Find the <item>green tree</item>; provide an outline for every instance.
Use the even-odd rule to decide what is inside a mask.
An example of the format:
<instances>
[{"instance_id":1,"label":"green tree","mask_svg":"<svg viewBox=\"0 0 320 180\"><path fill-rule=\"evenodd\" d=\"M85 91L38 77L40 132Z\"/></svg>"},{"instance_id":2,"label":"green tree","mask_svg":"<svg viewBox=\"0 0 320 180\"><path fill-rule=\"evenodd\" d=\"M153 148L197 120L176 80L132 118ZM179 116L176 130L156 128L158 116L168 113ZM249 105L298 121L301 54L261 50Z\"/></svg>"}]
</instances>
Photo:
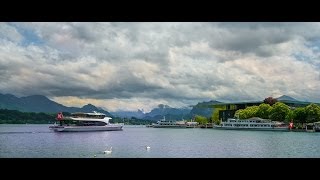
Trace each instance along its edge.
<instances>
[{"instance_id":1,"label":"green tree","mask_svg":"<svg viewBox=\"0 0 320 180\"><path fill-rule=\"evenodd\" d=\"M213 122L214 123L218 125L220 124L219 115L219 111L223 109L224 108L215 108L211 117L211 118Z\"/></svg>"},{"instance_id":2,"label":"green tree","mask_svg":"<svg viewBox=\"0 0 320 180\"><path fill-rule=\"evenodd\" d=\"M264 103L267 104L269 104L271 106L277 102L277 99L276 99L272 97L268 97L264 99Z\"/></svg>"},{"instance_id":3,"label":"green tree","mask_svg":"<svg viewBox=\"0 0 320 180\"><path fill-rule=\"evenodd\" d=\"M206 117L198 115L195 116L195 121L199 123L200 124L207 124L208 123L208 119Z\"/></svg>"},{"instance_id":4,"label":"green tree","mask_svg":"<svg viewBox=\"0 0 320 180\"><path fill-rule=\"evenodd\" d=\"M257 113L256 111L256 116L264 119L268 119L270 114L271 106L268 104L263 103L259 105L258 108Z\"/></svg>"},{"instance_id":5,"label":"green tree","mask_svg":"<svg viewBox=\"0 0 320 180\"><path fill-rule=\"evenodd\" d=\"M253 117L255 117L258 110L258 106L249 106L251 107L247 107L246 109L237 110L235 114L235 117L238 117L240 119L247 119Z\"/></svg>"},{"instance_id":6,"label":"green tree","mask_svg":"<svg viewBox=\"0 0 320 180\"><path fill-rule=\"evenodd\" d=\"M306 116L306 121L307 123L311 123L315 122L320 121L320 107L318 105L314 104L309 104L311 105L308 105L305 109L307 117Z\"/></svg>"},{"instance_id":7,"label":"green tree","mask_svg":"<svg viewBox=\"0 0 320 180\"><path fill-rule=\"evenodd\" d=\"M294 114L292 110L290 108L289 111L286 115L285 118L285 123L287 123L291 122L292 119L293 121Z\"/></svg>"},{"instance_id":8,"label":"green tree","mask_svg":"<svg viewBox=\"0 0 320 180\"><path fill-rule=\"evenodd\" d=\"M23 124L27 123L32 124L44 124L53 123L55 120L55 114L43 113L25 112L21 112L16 110L0 109L0 124Z\"/></svg>"},{"instance_id":9,"label":"green tree","mask_svg":"<svg viewBox=\"0 0 320 180\"><path fill-rule=\"evenodd\" d=\"M270 115L270 119L275 121L279 121L283 122L285 119L287 115L290 111L289 105L288 107L286 104L279 102L278 102L276 103L272 106L272 108L270 112L271 113Z\"/></svg>"},{"instance_id":10,"label":"green tree","mask_svg":"<svg viewBox=\"0 0 320 180\"><path fill-rule=\"evenodd\" d=\"M242 119L243 119L244 115L244 109L240 109L236 111L234 116L237 118Z\"/></svg>"},{"instance_id":11,"label":"green tree","mask_svg":"<svg viewBox=\"0 0 320 180\"><path fill-rule=\"evenodd\" d=\"M293 110L293 117L294 123L306 123L307 116L306 112L305 107L300 107Z\"/></svg>"}]
</instances>

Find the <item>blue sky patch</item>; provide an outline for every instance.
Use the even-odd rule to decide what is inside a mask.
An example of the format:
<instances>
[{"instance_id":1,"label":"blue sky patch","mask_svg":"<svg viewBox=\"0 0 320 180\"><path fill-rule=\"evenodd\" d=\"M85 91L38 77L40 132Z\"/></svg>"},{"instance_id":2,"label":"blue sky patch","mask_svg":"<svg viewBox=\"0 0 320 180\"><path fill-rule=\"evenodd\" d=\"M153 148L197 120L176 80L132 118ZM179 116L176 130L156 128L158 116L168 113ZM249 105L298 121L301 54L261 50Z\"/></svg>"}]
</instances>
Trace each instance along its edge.
<instances>
[{"instance_id":1,"label":"blue sky patch","mask_svg":"<svg viewBox=\"0 0 320 180\"><path fill-rule=\"evenodd\" d=\"M35 45L37 46L42 45L46 42L42 40L35 32L30 29L20 27L14 24L9 24L14 27L15 27L18 32L24 37L22 42L21 43L22 46Z\"/></svg>"}]
</instances>

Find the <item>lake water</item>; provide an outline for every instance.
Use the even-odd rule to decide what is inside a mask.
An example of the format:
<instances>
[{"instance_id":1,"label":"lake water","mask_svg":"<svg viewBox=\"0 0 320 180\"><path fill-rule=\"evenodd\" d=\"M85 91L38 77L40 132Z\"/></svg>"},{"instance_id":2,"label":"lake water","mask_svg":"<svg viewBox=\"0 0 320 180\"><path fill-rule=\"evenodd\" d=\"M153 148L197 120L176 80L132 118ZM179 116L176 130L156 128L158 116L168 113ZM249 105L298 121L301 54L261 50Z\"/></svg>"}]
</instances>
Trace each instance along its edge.
<instances>
[{"instance_id":1,"label":"lake water","mask_svg":"<svg viewBox=\"0 0 320 180\"><path fill-rule=\"evenodd\" d=\"M243 158L320 158L320 133L300 132L277 132L255 131L222 130L210 129L201 129L200 128L188 129L145 128L145 126L124 126L123 131L85 132L69 132L61 133L53 132L48 129L49 125L0 125L0 157L3 158L101 158ZM111 147L113 150L111 154L105 154L102 152ZM150 146L149 150L145 149L146 145Z\"/></svg>"}]
</instances>

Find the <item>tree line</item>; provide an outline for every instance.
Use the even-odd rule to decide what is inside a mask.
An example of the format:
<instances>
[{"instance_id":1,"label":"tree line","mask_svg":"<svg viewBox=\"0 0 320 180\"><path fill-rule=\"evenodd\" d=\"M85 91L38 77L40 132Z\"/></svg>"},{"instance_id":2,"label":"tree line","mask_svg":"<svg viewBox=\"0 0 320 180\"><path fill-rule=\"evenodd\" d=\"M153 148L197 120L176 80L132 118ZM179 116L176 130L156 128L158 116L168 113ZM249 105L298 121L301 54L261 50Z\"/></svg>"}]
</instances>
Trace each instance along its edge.
<instances>
[{"instance_id":1,"label":"tree line","mask_svg":"<svg viewBox=\"0 0 320 180\"><path fill-rule=\"evenodd\" d=\"M54 113L46 113L40 112L42 113L28 112L21 112L17 110L0 109L0 124L27 124L25 123L32 124L50 124L55 122L56 114Z\"/></svg>"},{"instance_id":2,"label":"tree line","mask_svg":"<svg viewBox=\"0 0 320 180\"><path fill-rule=\"evenodd\" d=\"M126 125L146 125L157 122L153 120L140 119L135 117L127 118L126 118L115 117L110 120L110 123L124 123Z\"/></svg>"},{"instance_id":3,"label":"tree line","mask_svg":"<svg viewBox=\"0 0 320 180\"><path fill-rule=\"evenodd\" d=\"M307 123L311 123L320 121L320 106L312 103L305 107L290 108L289 106L285 104L280 102L277 102L271 106L270 105L270 104L263 103L258 106L252 106L248 107L245 109L241 109L236 111L235 116L236 117L240 119L247 119L253 117L259 117L265 119L270 119L274 121L278 121L287 123L293 120L294 123L302 124Z\"/></svg>"},{"instance_id":4,"label":"tree line","mask_svg":"<svg viewBox=\"0 0 320 180\"><path fill-rule=\"evenodd\" d=\"M271 98L273 97L269 97L264 99L263 103L258 106L251 106L244 109L240 109L236 111L234 117L241 119L246 119L254 117L259 117L265 119L269 119L273 121L277 121L287 123L293 121L296 127L302 127L306 123L312 123L320 121L320 106L312 103L305 107L290 107L282 102L278 102L277 99ZM201 124L211 123L220 124L219 115L219 110L225 110L225 106L216 106L211 117L207 118L199 115L195 116L195 121Z\"/></svg>"}]
</instances>

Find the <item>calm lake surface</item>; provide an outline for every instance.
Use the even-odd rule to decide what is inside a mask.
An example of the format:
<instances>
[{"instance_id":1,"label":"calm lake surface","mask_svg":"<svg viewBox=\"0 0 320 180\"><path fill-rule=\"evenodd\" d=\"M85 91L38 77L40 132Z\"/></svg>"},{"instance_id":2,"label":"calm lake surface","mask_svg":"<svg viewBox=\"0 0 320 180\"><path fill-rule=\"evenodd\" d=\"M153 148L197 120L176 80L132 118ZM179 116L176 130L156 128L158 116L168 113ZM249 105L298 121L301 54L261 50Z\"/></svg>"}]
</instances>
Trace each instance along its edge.
<instances>
[{"instance_id":1,"label":"calm lake surface","mask_svg":"<svg viewBox=\"0 0 320 180\"><path fill-rule=\"evenodd\" d=\"M255 131L224 130L192 128L187 129L147 128L144 126L124 126L123 131L85 132L69 132L61 133L53 132L48 129L49 125L0 125L0 157L3 158L106 158L243 158L320 158L320 133L300 132L277 132ZM102 152L112 147L112 154L105 154ZM149 150L145 149L146 145L150 146Z\"/></svg>"}]
</instances>

